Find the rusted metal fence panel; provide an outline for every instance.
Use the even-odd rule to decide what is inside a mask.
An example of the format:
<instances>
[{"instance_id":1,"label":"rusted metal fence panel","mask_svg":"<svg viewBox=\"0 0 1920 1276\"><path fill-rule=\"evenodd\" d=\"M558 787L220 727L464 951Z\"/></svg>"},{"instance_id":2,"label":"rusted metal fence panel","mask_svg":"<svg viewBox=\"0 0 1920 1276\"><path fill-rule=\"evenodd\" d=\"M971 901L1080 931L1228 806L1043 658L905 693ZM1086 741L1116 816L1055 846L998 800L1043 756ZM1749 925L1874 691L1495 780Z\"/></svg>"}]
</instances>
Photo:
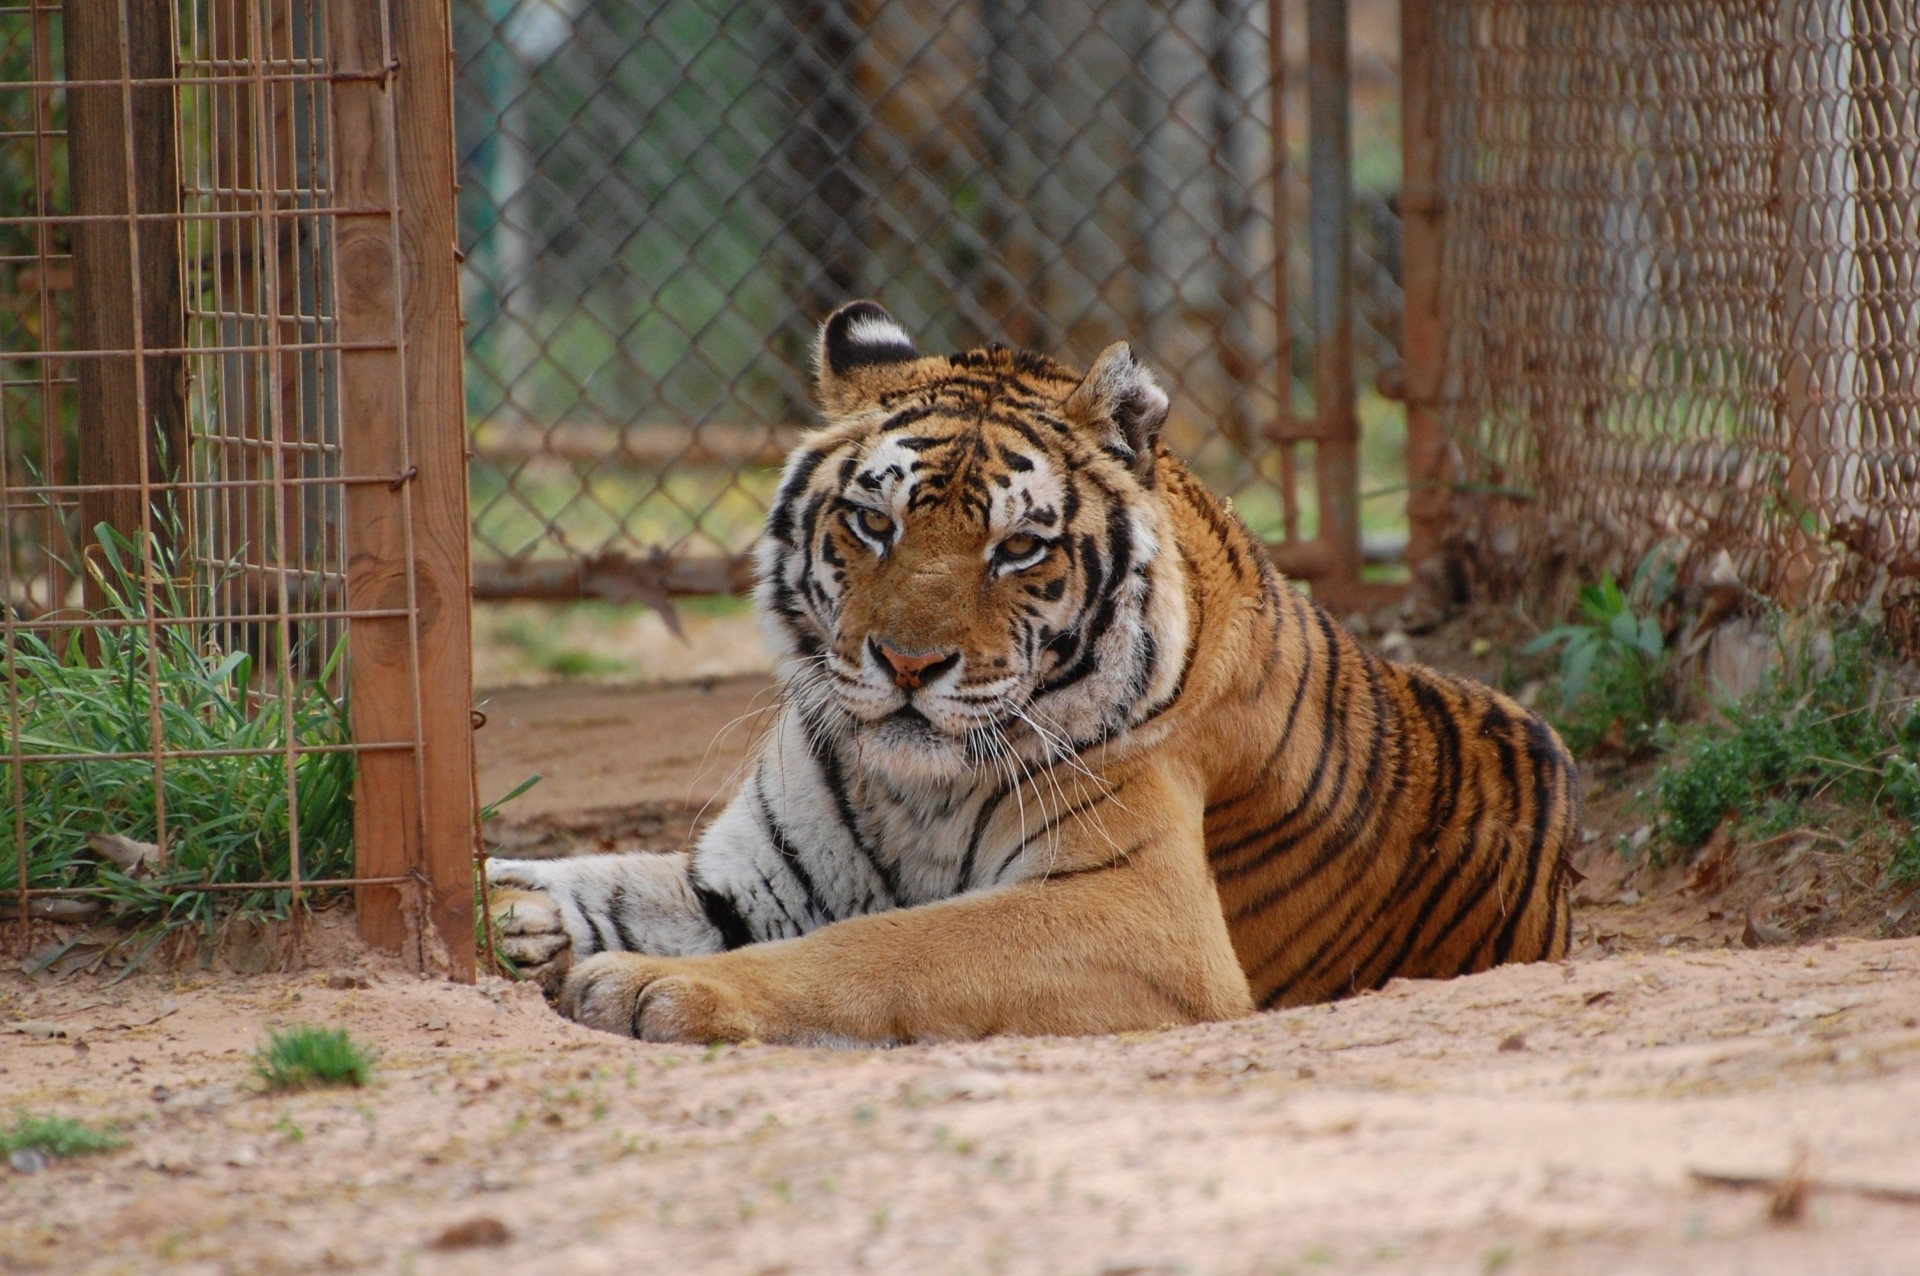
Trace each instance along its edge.
<instances>
[{"instance_id":1,"label":"rusted metal fence panel","mask_svg":"<svg viewBox=\"0 0 1920 1276\"><path fill-rule=\"evenodd\" d=\"M841 5L802 0L748 7L715 0L455 0L474 481L476 584L481 597L657 597L740 588L780 455L812 417L806 380L812 324L846 298L877 296L934 350L1000 339L1086 361L1110 340L1134 340L1174 390L1173 442L1299 573L1325 589L1359 576L1354 399L1395 356L1398 312L1393 2L1328 0L929 0ZM1349 110L1360 120L1357 151L1343 133Z\"/></svg>"},{"instance_id":2,"label":"rusted metal fence panel","mask_svg":"<svg viewBox=\"0 0 1920 1276\"><path fill-rule=\"evenodd\" d=\"M100 892L176 918L210 894L240 892L271 913L317 890L359 887L363 931L452 974L471 972L472 793L465 437L460 377L448 17L444 7L365 0L119 0L35 3L0 12L0 695L0 911L23 946L43 927L101 916Z\"/></svg>"},{"instance_id":3,"label":"rusted metal fence panel","mask_svg":"<svg viewBox=\"0 0 1920 1276\"><path fill-rule=\"evenodd\" d=\"M1884 610L1895 627L1911 629L1920 555L1920 121L1920 16L1908 0L1565 0L1431 0L1427 5L1434 204L1442 246L1436 290L1443 350L1425 395L1453 443L1454 558L1482 585L1509 589L1541 574L1624 575L1655 550L1675 556L1695 580L1718 564L1750 588L1794 604L1835 598Z\"/></svg>"}]
</instances>

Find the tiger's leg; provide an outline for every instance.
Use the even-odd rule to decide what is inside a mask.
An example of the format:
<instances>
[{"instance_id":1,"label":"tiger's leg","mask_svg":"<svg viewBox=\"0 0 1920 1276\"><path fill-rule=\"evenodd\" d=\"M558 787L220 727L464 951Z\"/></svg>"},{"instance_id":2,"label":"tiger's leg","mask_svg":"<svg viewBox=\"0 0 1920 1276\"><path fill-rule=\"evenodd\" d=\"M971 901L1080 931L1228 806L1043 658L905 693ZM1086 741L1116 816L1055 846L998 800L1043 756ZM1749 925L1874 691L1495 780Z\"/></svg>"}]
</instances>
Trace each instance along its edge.
<instances>
[{"instance_id":1,"label":"tiger's leg","mask_svg":"<svg viewBox=\"0 0 1920 1276\"><path fill-rule=\"evenodd\" d=\"M818 1043L969 1039L1000 1033L1073 1035L1241 1017L1254 1009L1204 862L1197 795L1177 820L1147 831L1106 828L1097 841L1102 855L1064 854L1063 871L934 903L839 921L801 937L704 955L668 959L607 952L575 965L560 996L562 1012L593 1027L652 1040ZM1127 789L1134 809L1153 803L1140 785Z\"/></svg>"},{"instance_id":2,"label":"tiger's leg","mask_svg":"<svg viewBox=\"0 0 1920 1276\"><path fill-rule=\"evenodd\" d=\"M894 899L882 874L837 818L828 786L803 769L819 766L792 714L783 714L755 771L702 835L693 854L593 855L552 860L490 862L491 917L501 953L552 991L572 964L598 953L625 951L661 956L685 956L803 934L832 920L891 907ZM803 848L794 844L802 829L810 831Z\"/></svg>"}]
</instances>

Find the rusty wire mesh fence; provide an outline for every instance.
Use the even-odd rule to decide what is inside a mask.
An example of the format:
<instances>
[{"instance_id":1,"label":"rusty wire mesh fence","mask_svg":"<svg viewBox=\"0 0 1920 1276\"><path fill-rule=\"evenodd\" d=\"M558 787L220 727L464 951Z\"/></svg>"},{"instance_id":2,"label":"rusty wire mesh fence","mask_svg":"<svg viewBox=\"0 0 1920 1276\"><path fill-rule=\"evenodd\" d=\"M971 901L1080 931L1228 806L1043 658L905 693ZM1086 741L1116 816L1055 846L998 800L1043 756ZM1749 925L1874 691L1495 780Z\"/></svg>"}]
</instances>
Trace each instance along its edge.
<instances>
[{"instance_id":1,"label":"rusty wire mesh fence","mask_svg":"<svg viewBox=\"0 0 1920 1276\"><path fill-rule=\"evenodd\" d=\"M800 0L754 6L729 0L455 0L477 589L482 597L643 597L739 588L782 453L812 417L807 382L811 325L842 300L878 297L932 350L998 339L1086 361L1110 340L1132 339L1175 390L1174 444L1271 540L1298 545L1315 536L1320 495L1307 484L1324 431L1315 417L1307 216L1306 3L1235 0L932 0L846 5ZM1354 6L1356 360L1363 385L1395 356L1398 298L1395 5L1375 0ZM1393 431L1394 409L1370 395L1362 407ZM1376 521L1392 526L1398 505L1388 496Z\"/></svg>"},{"instance_id":2,"label":"rusty wire mesh fence","mask_svg":"<svg viewBox=\"0 0 1920 1276\"><path fill-rule=\"evenodd\" d=\"M425 953L437 924L450 969L470 969L471 778L464 604L466 516L448 111L432 112L436 44L440 101L447 100L445 16L391 14L380 0L116 0L112 3L11 5L0 16L0 696L0 905L8 936L71 965L123 959L128 953L73 927L102 921L211 941L234 912L274 917L316 889L360 887L362 929L375 940Z\"/></svg>"},{"instance_id":3,"label":"rusty wire mesh fence","mask_svg":"<svg viewBox=\"0 0 1920 1276\"><path fill-rule=\"evenodd\" d=\"M1669 0L1659 3L1432 0L1429 13L1437 206L1443 228L1438 287L1441 354L1432 397L1456 447L1453 545L1482 584L1508 589L1544 574L1624 577L1651 553L1674 555L1690 575L1730 568L1747 587L1793 603L1834 599L1884 609L1897 630L1911 628L1920 539L1920 20L1909 0Z\"/></svg>"}]
</instances>

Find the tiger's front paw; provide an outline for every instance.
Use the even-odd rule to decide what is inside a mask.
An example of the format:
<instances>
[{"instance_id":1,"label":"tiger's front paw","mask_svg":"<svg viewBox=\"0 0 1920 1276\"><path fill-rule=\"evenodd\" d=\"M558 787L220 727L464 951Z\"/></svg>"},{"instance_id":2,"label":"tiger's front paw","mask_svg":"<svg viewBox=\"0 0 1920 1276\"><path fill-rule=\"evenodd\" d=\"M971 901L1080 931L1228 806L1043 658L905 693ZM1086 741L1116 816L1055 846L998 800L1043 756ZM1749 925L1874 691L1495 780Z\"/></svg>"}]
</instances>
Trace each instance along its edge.
<instances>
[{"instance_id":1,"label":"tiger's front paw","mask_svg":"<svg viewBox=\"0 0 1920 1276\"><path fill-rule=\"evenodd\" d=\"M490 915L496 951L510 962L522 977L538 982L550 998L555 995L572 964L573 945L557 903L543 890L495 886L490 893Z\"/></svg>"},{"instance_id":2,"label":"tiger's front paw","mask_svg":"<svg viewBox=\"0 0 1920 1276\"><path fill-rule=\"evenodd\" d=\"M584 960L567 977L559 1000L560 1012L586 1026L651 1042L711 1043L719 1041L738 1042L757 1038L757 1025L740 992L723 981L706 974L690 973L681 962L626 953L602 953Z\"/></svg>"}]
</instances>

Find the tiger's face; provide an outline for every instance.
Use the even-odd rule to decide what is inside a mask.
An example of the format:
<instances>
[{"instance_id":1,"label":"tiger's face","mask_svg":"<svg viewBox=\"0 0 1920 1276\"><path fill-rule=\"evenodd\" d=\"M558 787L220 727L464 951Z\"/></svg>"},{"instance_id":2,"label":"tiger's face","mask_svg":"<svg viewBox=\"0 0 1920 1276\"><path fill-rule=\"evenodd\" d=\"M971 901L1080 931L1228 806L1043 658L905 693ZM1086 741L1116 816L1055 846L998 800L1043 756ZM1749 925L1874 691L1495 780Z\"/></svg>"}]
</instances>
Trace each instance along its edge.
<instances>
[{"instance_id":1,"label":"tiger's face","mask_svg":"<svg viewBox=\"0 0 1920 1276\"><path fill-rule=\"evenodd\" d=\"M895 322L873 303L854 303L827 320L819 345L819 391L827 423L791 457L759 553L759 602L793 699L824 728L851 736L865 765L902 783L949 784L994 767L1006 773L1114 738L1171 698L1187 644L1184 584L1154 486L1158 431L1168 399L1124 344L1108 349L1085 377L1049 360L992 347L949 357L923 357Z\"/></svg>"}]
</instances>

